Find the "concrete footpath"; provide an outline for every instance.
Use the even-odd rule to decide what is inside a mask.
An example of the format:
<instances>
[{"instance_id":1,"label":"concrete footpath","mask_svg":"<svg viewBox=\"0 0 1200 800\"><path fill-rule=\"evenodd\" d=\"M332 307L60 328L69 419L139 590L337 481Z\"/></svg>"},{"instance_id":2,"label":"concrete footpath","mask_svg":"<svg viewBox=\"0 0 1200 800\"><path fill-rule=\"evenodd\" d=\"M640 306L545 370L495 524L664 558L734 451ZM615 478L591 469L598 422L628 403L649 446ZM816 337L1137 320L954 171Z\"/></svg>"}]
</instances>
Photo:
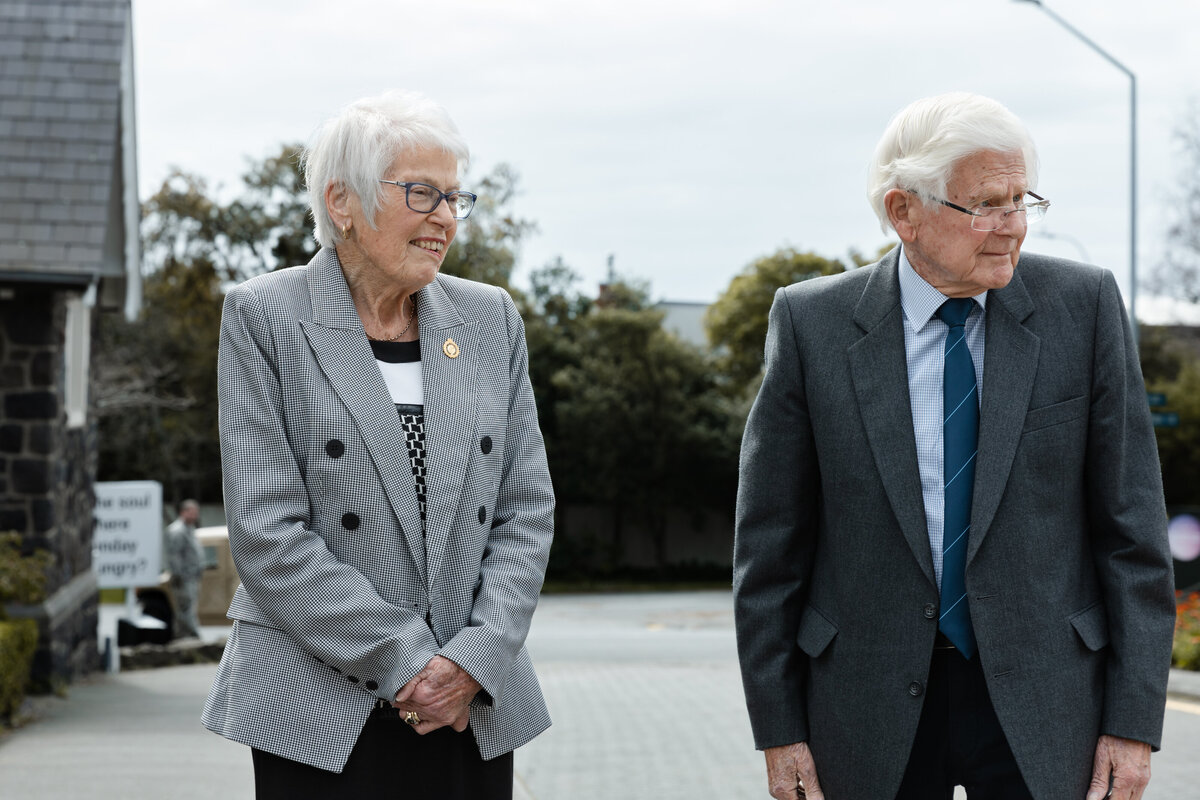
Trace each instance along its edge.
<instances>
[{"instance_id":1,"label":"concrete footpath","mask_svg":"<svg viewBox=\"0 0 1200 800\"><path fill-rule=\"evenodd\" d=\"M762 756L753 749L737 670L729 592L693 592L680 594L552 596L543 599L528 641L555 720L555 727L516 754L515 800L671 800L760 800L767 797ZM7 800L139 800L146 798L248 800L254 796L249 750L204 731L198 719L216 665L201 665L93 676L74 684L65 698L38 698L36 721L0 737L0 798ZM1195 742L1200 740L1200 673L1172 672L1163 750L1153 760L1154 776L1145 800L1200 797L1200 763L1195 763Z\"/></svg>"}]
</instances>

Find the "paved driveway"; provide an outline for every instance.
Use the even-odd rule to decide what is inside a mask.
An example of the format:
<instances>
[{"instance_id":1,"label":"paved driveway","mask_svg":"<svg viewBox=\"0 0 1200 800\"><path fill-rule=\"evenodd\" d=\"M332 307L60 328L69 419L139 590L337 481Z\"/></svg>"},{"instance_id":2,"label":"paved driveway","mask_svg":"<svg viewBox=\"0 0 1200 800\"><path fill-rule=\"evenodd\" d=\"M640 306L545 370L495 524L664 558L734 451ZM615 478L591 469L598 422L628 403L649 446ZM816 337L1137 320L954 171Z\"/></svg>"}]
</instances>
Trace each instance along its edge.
<instances>
[{"instance_id":1,"label":"paved driveway","mask_svg":"<svg viewBox=\"0 0 1200 800\"><path fill-rule=\"evenodd\" d=\"M767 798L761 755L753 750L737 671L728 591L641 595L551 596L543 599L528 640L556 723L548 732L517 753L517 800L731 800ZM204 731L197 718L216 667L208 665L95 676L71 687L69 697L41 699L41 720L0 739L0 798L7 800L140 800L144 798L248 800L254 795L248 750ZM1194 757L1200 737L1200 697L1173 697L1168 706L1163 751L1153 760L1154 779L1144 800L1177 800L1200 797L1200 762Z\"/></svg>"}]
</instances>

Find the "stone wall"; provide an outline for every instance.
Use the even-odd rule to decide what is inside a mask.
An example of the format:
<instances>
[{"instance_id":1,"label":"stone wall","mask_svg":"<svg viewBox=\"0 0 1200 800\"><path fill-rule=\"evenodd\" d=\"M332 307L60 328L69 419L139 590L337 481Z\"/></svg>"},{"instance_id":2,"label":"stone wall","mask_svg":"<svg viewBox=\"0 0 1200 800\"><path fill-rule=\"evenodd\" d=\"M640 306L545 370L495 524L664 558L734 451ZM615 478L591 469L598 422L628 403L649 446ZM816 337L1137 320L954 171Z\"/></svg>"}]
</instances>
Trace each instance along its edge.
<instances>
[{"instance_id":1,"label":"stone wall","mask_svg":"<svg viewBox=\"0 0 1200 800\"><path fill-rule=\"evenodd\" d=\"M9 606L10 616L37 618L39 625L39 646L34 663L34 684L41 689L56 686L99 665L96 648L97 594L91 561L96 456L94 424L68 428L64 406L65 365L63 349L67 301L76 295L73 288L0 283L0 531L14 530L22 535L25 552L41 547L55 556L47 577L47 600L39 606Z\"/></svg>"}]
</instances>

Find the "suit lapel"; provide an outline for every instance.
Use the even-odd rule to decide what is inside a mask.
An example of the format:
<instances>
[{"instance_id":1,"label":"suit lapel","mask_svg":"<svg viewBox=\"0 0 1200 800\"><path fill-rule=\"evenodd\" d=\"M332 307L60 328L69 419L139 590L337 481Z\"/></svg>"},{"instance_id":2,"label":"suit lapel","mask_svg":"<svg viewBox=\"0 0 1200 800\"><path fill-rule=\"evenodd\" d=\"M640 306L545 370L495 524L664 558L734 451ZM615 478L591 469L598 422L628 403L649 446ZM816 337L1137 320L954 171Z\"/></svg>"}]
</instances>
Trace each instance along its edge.
<instances>
[{"instance_id":1,"label":"suit lapel","mask_svg":"<svg viewBox=\"0 0 1200 800\"><path fill-rule=\"evenodd\" d=\"M987 305L983 387L975 484L972 503L971 531L968 548L968 564L974 556L987 533L1004 493L1024 424L1038 367L1040 338L1022 325L1035 308L1018 271L1006 288L989 292Z\"/></svg>"},{"instance_id":2,"label":"suit lapel","mask_svg":"<svg viewBox=\"0 0 1200 800\"><path fill-rule=\"evenodd\" d=\"M427 451L426 456L427 507L426 512L426 548L427 578L431 589L441 570L452 524L457 514L463 491L467 464L472 451L477 409L477 375L479 363L478 325L465 321L446 293L441 281L436 280L418 294Z\"/></svg>"},{"instance_id":3,"label":"suit lapel","mask_svg":"<svg viewBox=\"0 0 1200 800\"><path fill-rule=\"evenodd\" d=\"M318 363L358 428L401 526L405 540L422 579L426 572L426 558L418 503L402 427L360 321L335 252L331 249L322 249L309 266L310 295L314 311L314 322L301 323Z\"/></svg>"},{"instance_id":4,"label":"suit lapel","mask_svg":"<svg viewBox=\"0 0 1200 800\"><path fill-rule=\"evenodd\" d=\"M902 531L919 564L931 583L935 582L932 558L925 516L908 387L907 363L904 344L903 317L897 273L898 249L888 254L873 270L855 312L855 321L866 334L849 349L851 375L860 413L879 476Z\"/></svg>"}]
</instances>

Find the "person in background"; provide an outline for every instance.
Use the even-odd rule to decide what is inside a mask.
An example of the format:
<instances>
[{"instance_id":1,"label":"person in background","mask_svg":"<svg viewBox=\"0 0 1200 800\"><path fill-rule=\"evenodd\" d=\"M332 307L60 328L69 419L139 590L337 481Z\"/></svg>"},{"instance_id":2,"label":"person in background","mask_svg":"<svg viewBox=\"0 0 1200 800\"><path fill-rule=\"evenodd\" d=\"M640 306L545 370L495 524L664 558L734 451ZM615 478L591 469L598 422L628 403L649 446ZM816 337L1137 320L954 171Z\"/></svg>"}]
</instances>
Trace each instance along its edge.
<instances>
[{"instance_id":1,"label":"person in background","mask_svg":"<svg viewBox=\"0 0 1200 800\"><path fill-rule=\"evenodd\" d=\"M513 751L549 727L550 718L524 643L542 585L552 538L554 497L528 371L523 322L506 290L440 274L443 259L477 198L459 183L468 158L467 145L443 108L421 95L395 92L354 102L321 127L302 158L320 250L308 264L256 277L228 292L223 311L218 363L222 462L230 547L242 582L227 613L235 622L202 717L207 728L251 747L257 798L405 797L506 800L513 794Z\"/></svg>"},{"instance_id":2,"label":"person in background","mask_svg":"<svg viewBox=\"0 0 1200 800\"><path fill-rule=\"evenodd\" d=\"M166 568L170 575L169 582L175 602L173 637L199 637L198 604L199 588L204 569L204 553L194 533L201 514L196 500L186 499L177 505L177 518L166 527L164 535L164 557Z\"/></svg>"},{"instance_id":3,"label":"person in background","mask_svg":"<svg viewBox=\"0 0 1200 800\"><path fill-rule=\"evenodd\" d=\"M953 93L914 102L892 119L877 148L868 192L879 221L902 241L876 265L779 289L770 313L764 378L744 432L736 520L734 608L743 679L756 745L765 751L771 796L867 800L949 800L958 784L972 800L1089 800L1141 798L1161 735L1174 620L1173 584L1159 462L1135 342L1115 280L1108 270L1020 252L1028 227L1050 203L1036 193L1038 161L1031 138L1018 118L998 102L973 94Z\"/></svg>"}]
</instances>

